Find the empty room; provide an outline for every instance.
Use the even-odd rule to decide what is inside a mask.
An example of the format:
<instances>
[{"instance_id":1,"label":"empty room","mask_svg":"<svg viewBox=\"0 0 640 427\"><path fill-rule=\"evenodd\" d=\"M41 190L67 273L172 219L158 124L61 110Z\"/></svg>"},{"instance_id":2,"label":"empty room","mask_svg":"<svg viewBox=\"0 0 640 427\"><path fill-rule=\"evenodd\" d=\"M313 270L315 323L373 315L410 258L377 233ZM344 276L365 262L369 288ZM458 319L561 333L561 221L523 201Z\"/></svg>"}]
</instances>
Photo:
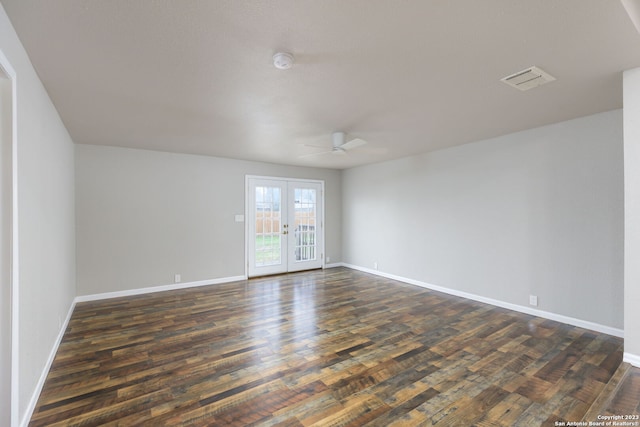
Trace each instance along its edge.
<instances>
[{"instance_id":1,"label":"empty room","mask_svg":"<svg viewBox=\"0 0 640 427\"><path fill-rule=\"evenodd\" d=\"M0 426L570 426L575 425L640 426L640 25L640 0L454 0L324 0L235 1L231 0L0 0L0 133L1 245Z\"/></svg>"}]
</instances>

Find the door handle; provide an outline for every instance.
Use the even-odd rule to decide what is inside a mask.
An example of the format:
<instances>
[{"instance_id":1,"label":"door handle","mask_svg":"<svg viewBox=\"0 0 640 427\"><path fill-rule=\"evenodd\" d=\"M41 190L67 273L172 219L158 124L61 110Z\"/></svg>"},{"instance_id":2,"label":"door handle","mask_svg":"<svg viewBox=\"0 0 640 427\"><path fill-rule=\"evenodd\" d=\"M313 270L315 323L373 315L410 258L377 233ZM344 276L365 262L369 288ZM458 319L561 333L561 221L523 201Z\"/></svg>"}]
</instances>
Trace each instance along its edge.
<instances>
[{"instance_id":1,"label":"door handle","mask_svg":"<svg viewBox=\"0 0 640 427\"><path fill-rule=\"evenodd\" d=\"M285 230L281 233L285 235L289 233L287 232L289 231Z\"/></svg>"}]
</instances>

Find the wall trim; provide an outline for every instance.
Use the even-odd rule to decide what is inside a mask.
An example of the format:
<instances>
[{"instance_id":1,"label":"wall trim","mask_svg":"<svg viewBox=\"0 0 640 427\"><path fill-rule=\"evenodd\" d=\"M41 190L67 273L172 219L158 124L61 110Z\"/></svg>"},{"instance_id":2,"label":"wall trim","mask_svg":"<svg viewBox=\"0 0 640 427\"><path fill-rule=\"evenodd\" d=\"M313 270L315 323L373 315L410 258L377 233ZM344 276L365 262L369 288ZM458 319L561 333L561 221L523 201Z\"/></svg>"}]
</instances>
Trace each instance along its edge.
<instances>
[{"instance_id":1,"label":"wall trim","mask_svg":"<svg viewBox=\"0 0 640 427\"><path fill-rule=\"evenodd\" d=\"M75 298L74 303L94 301L129 296L174 290L211 285L247 280L247 276L241 275L220 278L189 282L141 288L121 291L117 291L104 293L79 296Z\"/></svg>"},{"instance_id":2,"label":"wall trim","mask_svg":"<svg viewBox=\"0 0 640 427\"><path fill-rule=\"evenodd\" d=\"M627 362L635 367L639 367L640 369L640 357L639 355L631 354L633 353L624 352L623 355L623 362Z\"/></svg>"},{"instance_id":3,"label":"wall trim","mask_svg":"<svg viewBox=\"0 0 640 427\"><path fill-rule=\"evenodd\" d=\"M19 362L20 358L19 349L19 276L19 253L18 176L18 135L17 130L18 126L17 113L17 73L4 53L0 49L0 68L11 81L11 197L11 229L10 233L11 245L10 251L11 255L11 276L9 285L11 294L10 309L10 344L11 348L10 363L10 394L9 413L10 426L18 426L20 422L19 413L19 403L18 399L20 390L19 375Z\"/></svg>"},{"instance_id":4,"label":"wall trim","mask_svg":"<svg viewBox=\"0 0 640 427\"><path fill-rule=\"evenodd\" d=\"M63 323L46 362L43 370L25 412L25 416L20 423L20 427L27 427L30 421L43 388L47 377L65 333L76 305L75 299L71 304L66 317Z\"/></svg>"},{"instance_id":5,"label":"wall trim","mask_svg":"<svg viewBox=\"0 0 640 427\"><path fill-rule=\"evenodd\" d=\"M623 330L596 323L554 313L527 307L498 300L448 288L427 283L420 281L382 272L380 271L346 263L342 263L344 267L395 280L451 295L460 297L515 311L587 329L622 338L625 336Z\"/></svg>"},{"instance_id":6,"label":"wall trim","mask_svg":"<svg viewBox=\"0 0 640 427\"><path fill-rule=\"evenodd\" d=\"M346 266L341 262L336 262L338 263L332 263L326 264L324 265L324 269L328 269L342 267Z\"/></svg>"}]
</instances>

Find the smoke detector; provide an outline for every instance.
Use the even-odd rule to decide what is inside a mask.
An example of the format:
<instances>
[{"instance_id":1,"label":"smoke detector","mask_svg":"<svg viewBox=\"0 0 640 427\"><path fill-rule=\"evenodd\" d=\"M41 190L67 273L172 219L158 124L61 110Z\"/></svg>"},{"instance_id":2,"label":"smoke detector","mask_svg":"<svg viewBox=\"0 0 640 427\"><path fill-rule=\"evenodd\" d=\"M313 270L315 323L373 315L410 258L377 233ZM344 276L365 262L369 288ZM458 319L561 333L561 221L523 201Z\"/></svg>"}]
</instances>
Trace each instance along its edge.
<instances>
[{"instance_id":1,"label":"smoke detector","mask_svg":"<svg viewBox=\"0 0 640 427\"><path fill-rule=\"evenodd\" d=\"M502 82L519 90L524 91L537 87L552 81L556 80L554 77L536 66L531 67L508 76L501 79Z\"/></svg>"},{"instance_id":2,"label":"smoke detector","mask_svg":"<svg viewBox=\"0 0 640 427\"><path fill-rule=\"evenodd\" d=\"M284 70L288 69L292 67L294 62L294 58L292 54L288 53L279 52L273 56L273 60L274 66L278 69Z\"/></svg>"}]
</instances>

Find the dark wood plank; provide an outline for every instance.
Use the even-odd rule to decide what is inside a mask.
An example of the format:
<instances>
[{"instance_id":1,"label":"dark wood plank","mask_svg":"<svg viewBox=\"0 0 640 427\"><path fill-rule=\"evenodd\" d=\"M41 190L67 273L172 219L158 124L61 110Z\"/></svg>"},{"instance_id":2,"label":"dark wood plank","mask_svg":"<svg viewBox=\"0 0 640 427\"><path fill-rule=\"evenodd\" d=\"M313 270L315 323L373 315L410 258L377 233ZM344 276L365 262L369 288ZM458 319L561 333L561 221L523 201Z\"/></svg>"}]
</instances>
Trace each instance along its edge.
<instances>
[{"instance_id":1,"label":"dark wood plank","mask_svg":"<svg viewBox=\"0 0 640 427\"><path fill-rule=\"evenodd\" d=\"M537 425L565 420L579 420L598 399L622 360L622 339L450 296L344 268L336 268L203 287L78 304L49 373L32 418L30 426L58 426L136 425L244 426L249 425L310 426L474 425L483 426ZM628 375L618 389L620 396L610 399L607 411L637 411L640 400L640 376Z\"/></svg>"},{"instance_id":2,"label":"dark wood plank","mask_svg":"<svg viewBox=\"0 0 640 427\"><path fill-rule=\"evenodd\" d=\"M619 415L640 414L640 368L631 368L630 372L624 379L617 393L611 400L611 402L606 412L611 415Z\"/></svg>"}]
</instances>

